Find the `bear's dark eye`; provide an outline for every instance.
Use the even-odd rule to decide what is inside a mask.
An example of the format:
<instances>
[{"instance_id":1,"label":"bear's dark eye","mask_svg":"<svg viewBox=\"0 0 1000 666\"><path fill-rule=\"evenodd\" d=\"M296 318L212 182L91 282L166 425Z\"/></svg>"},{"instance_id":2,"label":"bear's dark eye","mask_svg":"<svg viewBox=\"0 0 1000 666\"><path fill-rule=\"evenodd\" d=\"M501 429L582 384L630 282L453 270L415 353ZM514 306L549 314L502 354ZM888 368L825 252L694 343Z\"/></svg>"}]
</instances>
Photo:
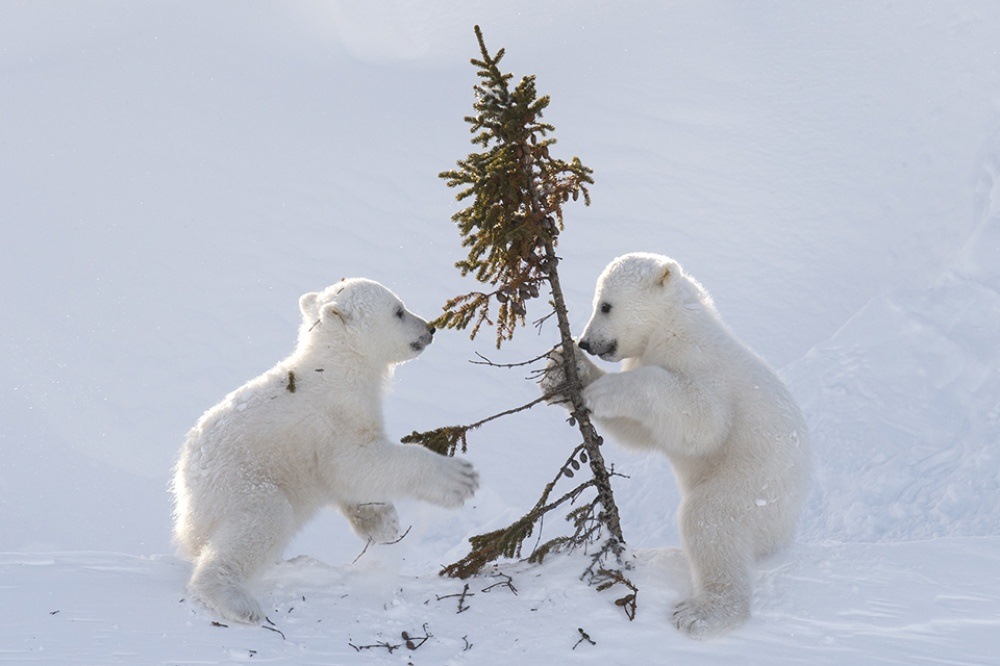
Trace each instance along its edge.
<instances>
[{"instance_id":1,"label":"bear's dark eye","mask_svg":"<svg viewBox=\"0 0 1000 666\"><path fill-rule=\"evenodd\" d=\"M403 319L404 314L404 310L401 307L396 309L395 314L396 318L401 319Z\"/></svg>"},{"instance_id":2,"label":"bear's dark eye","mask_svg":"<svg viewBox=\"0 0 1000 666\"><path fill-rule=\"evenodd\" d=\"M608 303L602 303L600 307L600 311L604 314L608 314L611 310L612 309L612 305Z\"/></svg>"}]
</instances>

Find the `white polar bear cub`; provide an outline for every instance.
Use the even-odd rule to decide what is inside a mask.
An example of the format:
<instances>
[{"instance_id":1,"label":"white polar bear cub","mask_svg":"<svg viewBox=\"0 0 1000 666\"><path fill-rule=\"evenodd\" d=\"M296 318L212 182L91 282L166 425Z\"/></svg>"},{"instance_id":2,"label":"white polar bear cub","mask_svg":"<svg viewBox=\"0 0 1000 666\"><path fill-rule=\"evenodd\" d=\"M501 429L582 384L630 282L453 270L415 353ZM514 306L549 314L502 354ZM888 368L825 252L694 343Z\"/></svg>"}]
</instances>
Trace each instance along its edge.
<instances>
[{"instance_id":1,"label":"white polar bear cub","mask_svg":"<svg viewBox=\"0 0 1000 666\"><path fill-rule=\"evenodd\" d=\"M614 259L598 280L592 317L578 343L580 348L607 361L623 361L622 372L605 374L582 354L577 354L585 404L601 427L627 447L661 451L671 459L682 497L678 514L684 547L694 579L694 596L676 606L672 621L680 630L695 638L707 638L739 625L750 615L752 562L785 546L791 539L806 494L809 462L809 441L803 417L787 389L765 362L734 337L720 318L707 291L668 257L637 252ZM547 393L558 390L561 374L553 362L542 386Z\"/></svg>"},{"instance_id":2,"label":"white polar bear cub","mask_svg":"<svg viewBox=\"0 0 1000 666\"><path fill-rule=\"evenodd\" d=\"M302 321L294 354L238 389L202 416L184 442L174 478L176 542L195 563L189 590L227 620L255 623L261 619L261 607L243 584L265 566L279 560L291 536L324 505L338 506L361 536L383 542L395 538L398 528L393 499L408 497L457 508L476 491L479 477L468 462L435 454L423 448L391 443L384 434L381 397L394 365L416 357L432 340L434 330L426 321L409 312L392 292L374 281L353 278L300 298Z\"/></svg>"}]
</instances>

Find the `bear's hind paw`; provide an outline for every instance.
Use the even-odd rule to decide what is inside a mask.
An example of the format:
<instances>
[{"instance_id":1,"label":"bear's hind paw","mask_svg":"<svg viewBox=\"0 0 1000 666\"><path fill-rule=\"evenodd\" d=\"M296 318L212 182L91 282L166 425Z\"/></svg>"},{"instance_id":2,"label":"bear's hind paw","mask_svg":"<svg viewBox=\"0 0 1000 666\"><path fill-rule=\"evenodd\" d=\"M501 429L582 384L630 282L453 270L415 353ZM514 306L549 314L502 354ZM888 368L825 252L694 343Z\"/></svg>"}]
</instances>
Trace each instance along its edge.
<instances>
[{"instance_id":1,"label":"bear's hind paw","mask_svg":"<svg viewBox=\"0 0 1000 666\"><path fill-rule=\"evenodd\" d=\"M749 611L745 604L740 603L706 602L697 598L692 598L681 602L676 606L672 618L672 622L678 630L694 639L703 640L715 637L745 622L749 617Z\"/></svg>"},{"instance_id":2,"label":"bear's hind paw","mask_svg":"<svg viewBox=\"0 0 1000 666\"><path fill-rule=\"evenodd\" d=\"M257 624L261 621L263 614L259 603L246 591L235 587L217 591L211 598L205 597L204 602L226 620L252 625Z\"/></svg>"}]
</instances>

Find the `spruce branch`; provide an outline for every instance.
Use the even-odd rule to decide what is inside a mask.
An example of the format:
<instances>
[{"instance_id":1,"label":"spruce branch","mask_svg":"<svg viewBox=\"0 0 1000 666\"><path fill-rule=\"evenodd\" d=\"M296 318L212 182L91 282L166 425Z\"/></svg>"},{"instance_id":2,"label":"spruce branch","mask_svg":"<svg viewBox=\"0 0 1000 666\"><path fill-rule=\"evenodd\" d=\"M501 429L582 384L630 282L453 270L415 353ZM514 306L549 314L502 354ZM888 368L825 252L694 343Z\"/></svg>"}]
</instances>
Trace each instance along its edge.
<instances>
[{"instance_id":1,"label":"spruce branch","mask_svg":"<svg viewBox=\"0 0 1000 666\"><path fill-rule=\"evenodd\" d=\"M467 435L469 431L474 430L487 423L502 417L525 411L554 396L545 395L526 404L497 413L470 424L469 425L447 426L424 432L415 431L401 439L401 443L412 443L419 444L439 454L453 456L460 447L462 453L467 452Z\"/></svg>"},{"instance_id":2,"label":"spruce branch","mask_svg":"<svg viewBox=\"0 0 1000 666\"><path fill-rule=\"evenodd\" d=\"M477 574L488 564L501 558L516 559L521 557L523 543L532 535L536 524L544 515L567 502L572 502L585 490L594 485L594 479L582 483L552 502L544 502L555 482L548 485L546 493L534 508L509 526L486 534L470 537L471 551L465 558L444 568L442 573L447 576L465 579ZM553 548L548 548L538 557L529 557L529 561L538 563Z\"/></svg>"}]
</instances>

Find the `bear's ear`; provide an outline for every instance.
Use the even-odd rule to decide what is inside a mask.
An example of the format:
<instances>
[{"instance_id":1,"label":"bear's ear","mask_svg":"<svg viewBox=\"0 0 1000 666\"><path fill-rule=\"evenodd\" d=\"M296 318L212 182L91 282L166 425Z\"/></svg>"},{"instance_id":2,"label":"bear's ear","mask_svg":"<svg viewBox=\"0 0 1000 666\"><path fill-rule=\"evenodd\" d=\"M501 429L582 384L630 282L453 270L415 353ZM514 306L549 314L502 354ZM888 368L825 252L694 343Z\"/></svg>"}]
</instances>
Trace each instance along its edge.
<instances>
[{"instance_id":1,"label":"bear's ear","mask_svg":"<svg viewBox=\"0 0 1000 666\"><path fill-rule=\"evenodd\" d=\"M318 301L320 294L316 292L310 292L301 296L299 300L299 307L304 319L313 320L318 318Z\"/></svg>"},{"instance_id":2,"label":"bear's ear","mask_svg":"<svg viewBox=\"0 0 1000 666\"><path fill-rule=\"evenodd\" d=\"M671 276L672 272L671 265L667 264L662 267L656 283L659 286L664 286L667 282Z\"/></svg>"}]
</instances>

